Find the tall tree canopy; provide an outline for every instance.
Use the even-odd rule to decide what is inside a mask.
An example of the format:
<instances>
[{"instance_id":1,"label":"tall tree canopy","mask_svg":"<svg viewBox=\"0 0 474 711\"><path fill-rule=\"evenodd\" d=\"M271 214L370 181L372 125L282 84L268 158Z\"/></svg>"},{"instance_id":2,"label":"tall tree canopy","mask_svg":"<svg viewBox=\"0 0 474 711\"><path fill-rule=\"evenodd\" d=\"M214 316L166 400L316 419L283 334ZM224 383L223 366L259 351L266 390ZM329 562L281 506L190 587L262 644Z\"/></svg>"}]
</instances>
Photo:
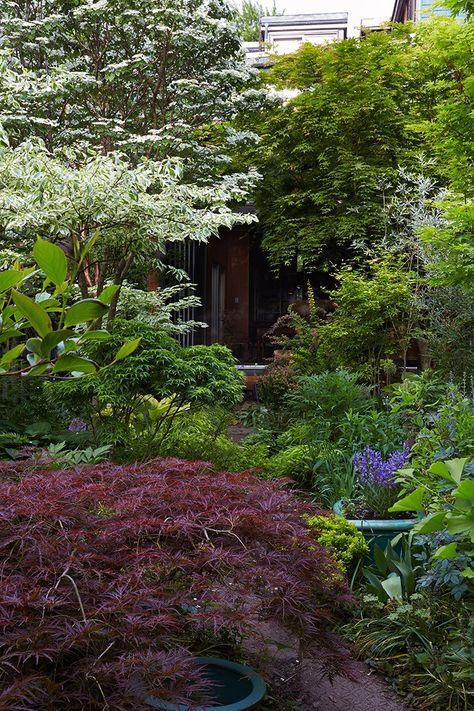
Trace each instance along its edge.
<instances>
[{"instance_id":1,"label":"tall tree canopy","mask_svg":"<svg viewBox=\"0 0 474 711\"><path fill-rule=\"evenodd\" d=\"M205 174L226 164L223 149L229 136L226 124L246 101L241 91L253 72L243 61L239 38L232 22L232 11L224 0L128 0L102 0L98 2L53 0L20 0L14 3L0 0L2 23L0 46L11 55L10 65L25 73L43 91L23 92L18 108L1 117L11 134L21 139L32 134L42 137L49 149L68 144L99 147L104 151L118 149L133 157L144 155L155 158L176 155L193 159L193 172Z\"/></svg>"},{"instance_id":2,"label":"tall tree canopy","mask_svg":"<svg viewBox=\"0 0 474 711\"><path fill-rule=\"evenodd\" d=\"M455 70L450 74L448 53L455 57L455 47L466 49L467 37L460 34L457 45L449 44L460 30L458 22L445 17L442 24L416 29L411 25L396 26L390 33L372 33L366 37L320 46L305 44L297 53L278 59L268 79L278 89L293 89L297 95L259 117L254 125L262 140L249 156L264 176L257 203L264 231L263 244L274 266L289 264L297 257L309 269L325 268L331 263L357 255L359 248L383 238L386 229L384 207L400 165L410 166L418 153L427 151L431 158L436 153L440 158L450 152L455 163L455 149L452 143L454 131L445 132L449 122L466 120L470 109L456 87ZM457 115L450 113L454 101Z\"/></svg>"}]
</instances>

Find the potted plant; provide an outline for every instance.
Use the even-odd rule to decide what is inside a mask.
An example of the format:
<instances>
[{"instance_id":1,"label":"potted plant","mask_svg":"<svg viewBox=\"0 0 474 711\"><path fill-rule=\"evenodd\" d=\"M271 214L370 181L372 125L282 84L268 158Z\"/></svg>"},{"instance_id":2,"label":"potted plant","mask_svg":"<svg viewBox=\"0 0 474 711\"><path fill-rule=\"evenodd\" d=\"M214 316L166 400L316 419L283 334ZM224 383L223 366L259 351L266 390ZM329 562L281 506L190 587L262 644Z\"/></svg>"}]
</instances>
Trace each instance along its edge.
<instances>
[{"instance_id":1,"label":"potted plant","mask_svg":"<svg viewBox=\"0 0 474 711\"><path fill-rule=\"evenodd\" d=\"M212 699L203 706L192 706L193 711L212 711L216 709L223 711L246 711L250 709L254 709L264 696L266 692L266 686L261 676L256 673L252 668L228 660L209 657L197 657L195 661L198 668L204 679L209 682L208 695ZM191 706L182 704L171 704L151 695L144 700L149 706L166 711L190 711Z\"/></svg>"},{"instance_id":2,"label":"potted plant","mask_svg":"<svg viewBox=\"0 0 474 711\"><path fill-rule=\"evenodd\" d=\"M390 509L399 497L400 488L396 480L396 473L407 464L410 452L409 446L405 443L402 449L391 453L385 460L380 452L368 447L354 455L353 462L356 473L354 496L349 500L339 500L334 506L335 513L351 521L364 535L372 554L375 544L384 550L388 542L400 533L409 531L415 522L414 518L397 518L396 514L390 513Z\"/></svg>"}]
</instances>

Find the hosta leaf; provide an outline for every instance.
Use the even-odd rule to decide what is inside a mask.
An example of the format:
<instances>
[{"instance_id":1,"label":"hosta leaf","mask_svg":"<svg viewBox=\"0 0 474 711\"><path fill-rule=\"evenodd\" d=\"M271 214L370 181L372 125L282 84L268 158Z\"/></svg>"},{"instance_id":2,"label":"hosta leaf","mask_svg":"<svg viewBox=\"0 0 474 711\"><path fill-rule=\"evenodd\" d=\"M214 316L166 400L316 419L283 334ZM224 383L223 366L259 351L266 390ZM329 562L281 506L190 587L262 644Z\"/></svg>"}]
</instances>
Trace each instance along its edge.
<instances>
[{"instance_id":1,"label":"hosta leaf","mask_svg":"<svg viewBox=\"0 0 474 711\"><path fill-rule=\"evenodd\" d=\"M423 511L423 501L425 494L425 490L423 487L419 487L409 494L396 502L393 506L388 509L390 512L409 511Z\"/></svg>"},{"instance_id":2,"label":"hosta leaf","mask_svg":"<svg viewBox=\"0 0 474 711\"><path fill-rule=\"evenodd\" d=\"M97 371L97 366L93 361L73 354L65 354L58 359L54 365L52 373L67 372L93 373Z\"/></svg>"},{"instance_id":3,"label":"hosta leaf","mask_svg":"<svg viewBox=\"0 0 474 711\"><path fill-rule=\"evenodd\" d=\"M115 357L114 362L122 360L128 356L135 351L139 344L141 339L139 338L129 341L122 345L122 346L117 353Z\"/></svg>"},{"instance_id":4,"label":"hosta leaf","mask_svg":"<svg viewBox=\"0 0 474 711\"><path fill-rule=\"evenodd\" d=\"M108 306L97 299L85 299L72 305L67 311L65 319L65 326L71 326L90 321L96 320L105 314L108 310Z\"/></svg>"},{"instance_id":5,"label":"hosta leaf","mask_svg":"<svg viewBox=\"0 0 474 711\"><path fill-rule=\"evenodd\" d=\"M67 259L62 249L53 243L38 237L33 249L33 255L38 265L49 279L57 286L61 285L65 281L67 273Z\"/></svg>"},{"instance_id":6,"label":"hosta leaf","mask_svg":"<svg viewBox=\"0 0 474 711\"><path fill-rule=\"evenodd\" d=\"M52 329L51 319L41 305L36 303L27 296L13 289L12 294L13 300L20 313L24 316L35 331L42 337L46 336Z\"/></svg>"}]
</instances>

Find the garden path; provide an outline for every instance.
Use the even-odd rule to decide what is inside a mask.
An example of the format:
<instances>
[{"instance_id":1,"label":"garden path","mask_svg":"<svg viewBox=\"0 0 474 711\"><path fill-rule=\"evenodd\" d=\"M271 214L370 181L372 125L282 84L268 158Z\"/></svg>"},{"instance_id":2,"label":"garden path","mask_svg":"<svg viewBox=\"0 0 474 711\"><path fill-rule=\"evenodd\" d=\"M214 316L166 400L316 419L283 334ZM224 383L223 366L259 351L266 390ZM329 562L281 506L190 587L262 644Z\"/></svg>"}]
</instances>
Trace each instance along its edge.
<instances>
[{"instance_id":1,"label":"garden path","mask_svg":"<svg viewBox=\"0 0 474 711\"><path fill-rule=\"evenodd\" d=\"M321 677L324 655L323 649L311 659L301 659L297 650L297 641L282 629L262 622L261 631L267 640L278 641L277 645L268 642L266 649L266 655L269 661L270 674L265 675L274 700L269 708L282 711L283 707L297 711L412 711L410 707L391 689L385 680L374 672L364 663L354 659L351 668L352 678L337 677L332 683L326 678ZM277 702L281 699L282 706Z\"/></svg>"}]
</instances>

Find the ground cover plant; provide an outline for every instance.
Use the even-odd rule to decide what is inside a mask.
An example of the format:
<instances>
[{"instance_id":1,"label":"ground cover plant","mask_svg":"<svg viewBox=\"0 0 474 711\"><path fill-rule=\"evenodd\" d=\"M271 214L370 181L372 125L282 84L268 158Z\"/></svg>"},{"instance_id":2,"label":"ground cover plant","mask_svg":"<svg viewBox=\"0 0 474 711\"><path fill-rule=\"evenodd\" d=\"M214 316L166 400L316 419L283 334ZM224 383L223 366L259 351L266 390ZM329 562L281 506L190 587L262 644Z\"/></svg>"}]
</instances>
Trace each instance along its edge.
<instances>
[{"instance_id":1,"label":"ground cover plant","mask_svg":"<svg viewBox=\"0 0 474 711\"><path fill-rule=\"evenodd\" d=\"M174 702L195 697L203 683L191 673L191 656L199 652L224 650L244 636L258 637L258 620L274 619L299 635L310 651L312 645L327 645L328 672L346 668L345 652L331 630L351 597L337 565L309 533L302 516L316 513L314 506L297 499L281 485L244 474L215 473L201 463L188 463L178 460L156 460L143 465L119 466L109 463L63 470L44 470L28 463L4 463L0 466L2 570L0 652L1 708L42 710L81 708L147 709L142 699L150 690Z\"/></svg>"}]
</instances>

